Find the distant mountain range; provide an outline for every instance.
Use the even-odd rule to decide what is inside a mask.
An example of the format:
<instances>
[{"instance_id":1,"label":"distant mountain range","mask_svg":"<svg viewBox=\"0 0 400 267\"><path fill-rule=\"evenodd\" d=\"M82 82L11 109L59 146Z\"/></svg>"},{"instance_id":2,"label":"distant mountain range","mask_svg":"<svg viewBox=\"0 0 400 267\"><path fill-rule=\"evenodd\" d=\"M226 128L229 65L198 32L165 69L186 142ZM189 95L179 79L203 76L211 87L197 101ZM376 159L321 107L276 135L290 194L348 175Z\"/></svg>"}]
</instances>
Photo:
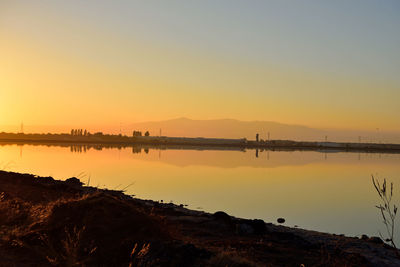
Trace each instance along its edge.
<instances>
[{"instance_id":1,"label":"distant mountain range","mask_svg":"<svg viewBox=\"0 0 400 267\"><path fill-rule=\"evenodd\" d=\"M153 121L136 123L128 125L123 129L130 131L136 130L149 131L151 135L176 136L195 137L237 138L255 139L258 132L260 139L268 140L268 135L270 139L279 139L312 141L323 141L326 139L329 141L335 141L364 142L383 142L400 143L400 133L392 132L366 131L318 129L299 125L292 125L266 121L242 121L231 119L203 120L194 120L186 118L175 119L162 121Z\"/></svg>"},{"instance_id":2,"label":"distant mountain range","mask_svg":"<svg viewBox=\"0 0 400 267\"><path fill-rule=\"evenodd\" d=\"M134 130L149 131L151 135L156 136L160 135L174 137L204 137L227 138L245 138L253 140L258 132L260 139L268 140L268 132L270 139L274 139L304 141L324 141L325 137L329 141L333 141L360 142L369 142L400 143L400 132L386 132L379 130L366 131L329 129L320 129L308 127L300 125L291 125L268 121L243 121L232 119L202 120L196 120L185 118L174 119L161 121L151 121L127 124L125 123L120 125L119 122L112 126L111 125L95 126L91 125L83 126L76 125L72 126L65 125L61 126L53 126L25 125L24 128L26 133L69 133L72 128L87 128L91 133L100 131L107 133L117 134L121 132L126 135L131 135ZM0 126L0 132L19 132L20 126L16 125L14 126Z\"/></svg>"}]
</instances>

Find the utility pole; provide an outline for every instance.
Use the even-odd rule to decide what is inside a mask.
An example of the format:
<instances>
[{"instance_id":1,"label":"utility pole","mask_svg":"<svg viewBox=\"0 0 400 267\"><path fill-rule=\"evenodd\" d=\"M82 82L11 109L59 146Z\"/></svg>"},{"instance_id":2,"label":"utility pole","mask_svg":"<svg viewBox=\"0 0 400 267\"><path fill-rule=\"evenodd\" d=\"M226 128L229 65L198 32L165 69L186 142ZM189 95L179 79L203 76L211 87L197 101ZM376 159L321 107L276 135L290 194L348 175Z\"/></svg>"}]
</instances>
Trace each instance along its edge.
<instances>
[{"instance_id":1,"label":"utility pole","mask_svg":"<svg viewBox=\"0 0 400 267\"><path fill-rule=\"evenodd\" d=\"M23 121L21 124L20 132L23 133L24 132L23 125Z\"/></svg>"},{"instance_id":2,"label":"utility pole","mask_svg":"<svg viewBox=\"0 0 400 267\"><path fill-rule=\"evenodd\" d=\"M377 132L377 143L380 143L380 137L379 132L379 128L376 128Z\"/></svg>"}]
</instances>

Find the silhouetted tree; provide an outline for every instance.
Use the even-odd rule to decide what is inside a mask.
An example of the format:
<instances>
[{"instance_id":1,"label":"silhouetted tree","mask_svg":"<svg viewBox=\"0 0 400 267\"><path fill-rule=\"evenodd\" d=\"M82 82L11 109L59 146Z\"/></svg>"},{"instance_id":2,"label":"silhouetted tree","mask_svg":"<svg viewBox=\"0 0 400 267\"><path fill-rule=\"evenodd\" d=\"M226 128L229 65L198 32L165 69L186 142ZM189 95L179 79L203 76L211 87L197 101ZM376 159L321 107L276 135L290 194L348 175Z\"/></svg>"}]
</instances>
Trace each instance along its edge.
<instances>
[{"instance_id":1,"label":"silhouetted tree","mask_svg":"<svg viewBox=\"0 0 400 267\"><path fill-rule=\"evenodd\" d=\"M87 130L85 128L84 132L84 136L87 136Z\"/></svg>"},{"instance_id":2,"label":"silhouetted tree","mask_svg":"<svg viewBox=\"0 0 400 267\"><path fill-rule=\"evenodd\" d=\"M150 135L149 131L146 131L145 134L146 137L150 136Z\"/></svg>"},{"instance_id":3,"label":"silhouetted tree","mask_svg":"<svg viewBox=\"0 0 400 267\"><path fill-rule=\"evenodd\" d=\"M72 128L71 130L71 134L73 137L74 133L74 130Z\"/></svg>"},{"instance_id":4,"label":"silhouetted tree","mask_svg":"<svg viewBox=\"0 0 400 267\"><path fill-rule=\"evenodd\" d=\"M142 136L142 132L140 131L133 131L133 136L136 137Z\"/></svg>"}]
</instances>

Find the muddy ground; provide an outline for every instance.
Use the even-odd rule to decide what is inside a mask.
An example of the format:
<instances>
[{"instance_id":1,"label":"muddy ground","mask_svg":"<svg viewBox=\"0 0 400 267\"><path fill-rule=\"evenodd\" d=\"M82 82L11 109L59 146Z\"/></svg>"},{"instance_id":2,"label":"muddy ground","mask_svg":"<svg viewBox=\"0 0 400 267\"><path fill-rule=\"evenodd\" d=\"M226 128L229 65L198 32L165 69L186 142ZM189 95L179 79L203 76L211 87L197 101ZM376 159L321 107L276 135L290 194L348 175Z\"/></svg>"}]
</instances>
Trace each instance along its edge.
<instances>
[{"instance_id":1,"label":"muddy ground","mask_svg":"<svg viewBox=\"0 0 400 267\"><path fill-rule=\"evenodd\" d=\"M232 217L222 211L212 214L186 209L181 205L167 204L134 198L119 191L104 190L85 186L76 178L71 178L65 181L59 181L49 177L37 177L33 175L0 171L0 266L400 266L400 260L394 249L384 243L378 238L354 238L280 226L258 220L249 220Z\"/></svg>"}]
</instances>

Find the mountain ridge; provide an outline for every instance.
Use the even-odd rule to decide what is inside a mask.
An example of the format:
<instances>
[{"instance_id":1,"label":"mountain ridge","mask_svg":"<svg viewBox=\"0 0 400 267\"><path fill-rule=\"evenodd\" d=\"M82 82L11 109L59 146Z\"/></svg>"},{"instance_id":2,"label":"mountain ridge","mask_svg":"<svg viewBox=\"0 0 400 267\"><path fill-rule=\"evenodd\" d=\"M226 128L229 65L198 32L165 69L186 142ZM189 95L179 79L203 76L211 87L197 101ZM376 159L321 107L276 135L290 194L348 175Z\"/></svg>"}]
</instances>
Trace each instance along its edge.
<instances>
[{"instance_id":1,"label":"mountain ridge","mask_svg":"<svg viewBox=\"0 0 400 267\"><path fill-rule=\"evenodd\" d=\"M121 133L130 136L135 129L143 132L149 131L151 135L156 136L160 135L174 137L196 137L219 138L245 138L252 140L256 138L257 132L260 139L267 140L269 132L269 139L282 139L298 141L323 141L346 142L371 142L400 143L400 132L375 130L333 129L328 129L314 128L306 125L290 124L272 121L264 121L260 120L246 121L228 118L216 119L192 119L185 117L172 118L174 119L151 121L146 121L131 123L120 123L100 125L38 125L24 125L25 132L34 133L46 133L48 132L69 133L71 129L81 128L86 129L93 133L98 132L117 134ZM19 132L20 125L8 126L3 125L0 129L0 132Z\"/></svg>"},{"instance_id":2,"label":"mountain ridge","mask_svg":"<svg viewBox=\"0 0 400 267\"><path fill-rule=\"evenodd\" d=\"M394 132L386 132L358 130L325 129L313 128L305 125L289 124L271 121L263 121L259 120L249 121L244 121L228 118L204 120L192 119L185 117L179 117L174 119L155 121L148 121L129 124L124 128L128 131L134 130L149 131L151 135L180 136L191 137L242 138L255 139L258 133L260 138L265 140L272 139L284 139L302 141L327 141L366 142L391 142L396 143L400 142L400 133Z\"/></svg>"}]
</instances>

